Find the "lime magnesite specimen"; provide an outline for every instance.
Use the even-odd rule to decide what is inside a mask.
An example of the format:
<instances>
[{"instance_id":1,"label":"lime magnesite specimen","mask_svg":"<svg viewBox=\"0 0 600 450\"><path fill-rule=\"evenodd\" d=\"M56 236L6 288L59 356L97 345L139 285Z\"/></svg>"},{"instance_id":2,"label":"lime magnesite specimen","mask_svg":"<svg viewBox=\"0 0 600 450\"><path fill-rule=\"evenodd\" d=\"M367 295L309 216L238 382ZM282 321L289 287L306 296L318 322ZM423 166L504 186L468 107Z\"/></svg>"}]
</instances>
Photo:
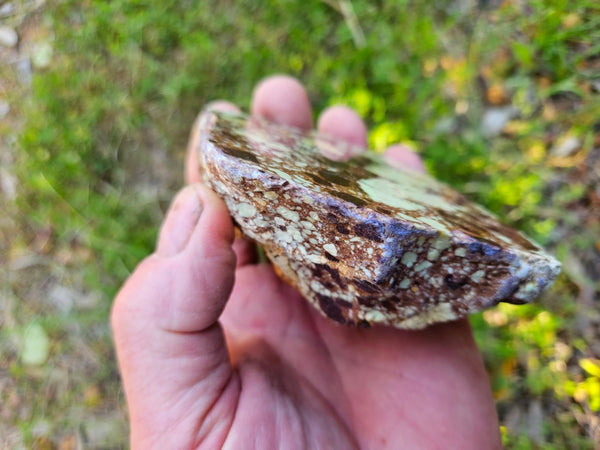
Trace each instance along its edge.
<instances>
[{"instance_id":1,"label":"lime magnesite specimen","mask_svg":"<svg viewBox=\"0 0 600 450\"><path fill-rule=\"evenodd\" d=\"M224 199L232 216L245 235L261 244L280 276L296 287L311 304L329 318L340 323L364 327L374 324L385 324L400 328L422 328L434 323L453 320L502 302L521 304L535 299L559 274L560 264L522 234L500 223L494 216L445 185L424 174L390 168L379 155L369 152L345 161L329 158L354 153L351 147L325 135L305 132L245 116L206 111L201 117L198 146L200 169L203 180Z\"/></svg>"}]
</instances>

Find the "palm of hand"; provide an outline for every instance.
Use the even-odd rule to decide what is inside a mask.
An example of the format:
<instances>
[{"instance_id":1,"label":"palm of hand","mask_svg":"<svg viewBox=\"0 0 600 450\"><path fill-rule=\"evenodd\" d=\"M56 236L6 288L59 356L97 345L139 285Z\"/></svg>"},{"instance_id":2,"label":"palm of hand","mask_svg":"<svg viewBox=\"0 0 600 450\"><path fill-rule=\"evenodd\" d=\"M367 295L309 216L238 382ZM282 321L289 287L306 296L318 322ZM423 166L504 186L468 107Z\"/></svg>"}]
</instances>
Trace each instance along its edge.
<instances>
[{"instance_id":1,"label":"palm of hand","mask_svg":"<svg viewBox=\"0 0 600 450\"><path fill-rule=\"evenodd\" d=\"M282 447L286 444L299 448L382 448L390 444L404 448L447 448L450 442L458 448L468 448L475 443L493 442L495 431L489 427L490 405L483 401L489 390L479 355L466 322L436 326L421 332L405 332L383 328L359 330L334 325L320 316L291 288L279 280L268 265L242 267L237 273L235 286L222 320L233 361L238 370L235 382L242 386L227 441L234 448L256 442L257 448Z\"/></svg>"}]
</instances>

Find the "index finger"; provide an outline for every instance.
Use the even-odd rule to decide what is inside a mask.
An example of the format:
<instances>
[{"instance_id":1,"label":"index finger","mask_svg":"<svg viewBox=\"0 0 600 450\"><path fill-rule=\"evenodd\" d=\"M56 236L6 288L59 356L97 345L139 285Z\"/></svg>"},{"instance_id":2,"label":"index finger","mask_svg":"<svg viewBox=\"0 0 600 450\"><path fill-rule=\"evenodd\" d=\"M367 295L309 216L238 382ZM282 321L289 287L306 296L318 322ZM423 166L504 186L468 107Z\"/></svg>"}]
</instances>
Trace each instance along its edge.
<instances>
[{"instance_id":1,"label":"index finger","mask_svg":"<svg viewBox=\"0 0 600 450\"><path fill-rule=\"evenodd\" d=\"M303 85L299 81L292 77L284 75L275 75L265 79L258 84L254 91L250 110L252 115L256 115L264 117L272 122L296 127L301 129L308 130L312 129L312 112L307 93Z\"/></svg>"}]
</instances>

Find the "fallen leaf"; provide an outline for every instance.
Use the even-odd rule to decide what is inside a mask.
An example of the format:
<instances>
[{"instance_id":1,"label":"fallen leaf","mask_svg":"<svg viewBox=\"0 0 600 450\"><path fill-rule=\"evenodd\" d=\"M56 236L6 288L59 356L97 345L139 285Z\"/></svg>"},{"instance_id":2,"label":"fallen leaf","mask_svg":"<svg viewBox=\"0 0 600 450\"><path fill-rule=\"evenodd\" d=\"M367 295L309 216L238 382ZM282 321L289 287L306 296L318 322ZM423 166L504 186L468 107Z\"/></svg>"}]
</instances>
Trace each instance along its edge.
<instances>
[{"instance_id":1,"label":"fallen leaf","mask_svg":"<svg viewBox=\"0 0 600 450\"><path fill-rule=\"evenodd\" d=\"M590 358L584 358L579 361L579 365L588 373L593 376L600 378L600 360L594 360Z\"/></svg>"},{"instance_id":2,"label":"fallen leaf","mask_svg":"<svg viewBox=\"0 0 600 450\"><path fill-rule=\"evenodd\" d=\"M520 120L512 120L505 124L503 131L504 133L511 136L516 135L521 135L526 133L530 129L530 125L528 122Z\"/></svg>"},{"instance_id":3,"label":"fallen leaf","mask_svg":"<svg viewBox=\"0 0 600 450\"><path fill-rule=\"evenodd\" d=\"M21 354L21 358L24 364L31 365L42 365L47 359L49 351L49 340L45 331L41 325L37 323L31 323L25 330L23 338L23 344Z\"/></svg>"},{"instance_id":4,"label":"fallen leaf","mask_svg":"<svg viewBox=\"0 0 600 450\"><path fill-rule=\"evenodd\" d=\"M555 144L551 150L551 155L559 157L567 157L573 154L577 150L581 147L582 143L580 139L576 136L568 133L558 138Z\"/></svg>"},{"instance_id":5,"label":"fallen leaf","mask_svg":"<svg viewBox=\"0 0 600 450\"><path fill-rule=\"evenodd\" d=\"M84 391L84 399L86 406L91 407L96 407L102 402L102 398L100 390L97 385L93 384L94 385L87 386Z\"/></svg>"},{"instance_id":6,"label":"fallen leaf","mask_svg":"<svg viewBox=\"0 0 600 450\"><path fill-rule=\"evenodd\" d=\"M55 447L49 437L45 436L41 436L34 439L33 448L37 449L38 450L53 450Z\"/></svg>"},{"instance_id":7,"label":"fallen leaf","mask_svg":"<svg viewBox=\"0 0 600 450\"><path fill-rule=\"evenodd\" d=\"M557 111L553 104L551 103L545 103L543 107L542 116L544 120L549 121L553 121L557 116Z\"/></svg>"},{"instance_id":8,"label":"fallen leaf","mask_svg":"<svg viewBox=\"0 0 600 450\"><path fill-rule=\"evenodd\" d=\"M71 434L62 438L59 444L58 449L61 450L75 450L82 447L76 434Z\"/></svg>"},{"instance_id":9,"label":"fallen leaf","mask_svg":"<svg viewBox=\"0 0 600 450\"><path fill-rule=\"evenodd\" d=\"M433 59L427 59L423 64L423 71L426 77L432 77L438 67L438 63L437 60Z\"/></svg>"},{"instance_id":10,"label":"fallen leaf","mask_svg":"<svg viewBox=\"0 0 600 450\"><path fill-rule=\"evenodd\" d=\"M568 29L572 28L578 24L579 24L580 20L580 16L578 14L574 13L570 13L565 16L564 17L561 22L562 25L564 29Z\"/></svg>"},{"instance_id":11,"label":"fallen leaf","mask_svg":"<svg viewBox=\"0 0 600 450\"><path fill-rule=\"evenodd\" d=\"M511 357L506 359L502 362L500 371L504 377L508 377L512 375L515 371L517 367L518 361L516 357Z\"/></svg>"},{"instance_id":12,"label":"fallen leaf","mask_svg":"<svg viewBox=\"0 0 600 450\"><path fill-rule=\"evenodd\" d=\"M489 103L493 105L500 105L506 103L508 99L508 96L504 87L501 83L493 83L487 90L486 94L486 98Z\"/></svg>"}]
</instances>

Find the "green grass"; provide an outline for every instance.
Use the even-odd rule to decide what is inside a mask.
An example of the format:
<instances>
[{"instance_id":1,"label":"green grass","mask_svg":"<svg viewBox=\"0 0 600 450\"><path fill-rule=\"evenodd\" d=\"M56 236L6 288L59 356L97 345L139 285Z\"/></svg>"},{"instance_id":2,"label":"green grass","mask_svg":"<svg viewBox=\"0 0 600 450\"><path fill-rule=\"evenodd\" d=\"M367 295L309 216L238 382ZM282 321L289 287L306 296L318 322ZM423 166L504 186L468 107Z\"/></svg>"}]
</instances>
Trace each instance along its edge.
<instances>
[{"instance_id":1,"label":"green grass","mask_svg":"<svg viewBox=\"0 0 600 450\"><path fill-rule=\"evenodd\" d=\"M76 352L68 334L73 327L88 327L77 342L101 341L91 347L103 357L105 366L86 365L91 381L75 377L73 392L38 403L46 406L19 420L29 443L33 442L32 424L42 417L61 417L49 435L80 425L73 411L82 403L93 412L108 404L84 399L88 383L99 387L103 397L114 396L118 386L106 328L110 299L138 261L152 249L162 212L179 184L186 137L196 113L209 99L226 98L247 107L254 84L266 75L279 72L294 75L305 83L316 112L339 101L356 108L371 127L370 142L377 151L396 141L408 142L422 153L431 171L551 248L565 261L598 257L594 250L600 226L595 222L581 225L590 190L585 178L570 180L597 143L600 98L594 84L599 81L600 10L594 1L532 1L522 7L505 1L499 8L474 7L466 11L450 1L353 1L357 26L337 9L338 2L276 0L263 2L243 1L90 1L48 1L44 22L54 33L52 64L35 74L31 95L19 111L27 121L20 137L21 154L16 166L20 183L18 202L24 245L31 245L42 230L49 230L53 254L75 254L68 266L84 288L103 295L93 315L76 311L63 316L33 306L19 305L14 333L40 314L52 345L45 368L24 367L16 358L10 363L18 386L26 392L28 384L40 389L40 373L58 364L57 354ZM597 360L576 320L584 307L574 302L580 290L591 287L598 294L598 280L567 270L550 293L532 307L502 307L474 317L472 322L487 364L503 424L515 411L527 413L533 404L542 404L543 420L538 434L525 427L503 428L507 448L593 448L585 419L599 410ZM487 107L512 105L517 113L498 136L486 137L480 130L480 119ZM560 156L551 149L568 135L577 138L581 145L573 154Z\"/></svg>"}]
</instances>

